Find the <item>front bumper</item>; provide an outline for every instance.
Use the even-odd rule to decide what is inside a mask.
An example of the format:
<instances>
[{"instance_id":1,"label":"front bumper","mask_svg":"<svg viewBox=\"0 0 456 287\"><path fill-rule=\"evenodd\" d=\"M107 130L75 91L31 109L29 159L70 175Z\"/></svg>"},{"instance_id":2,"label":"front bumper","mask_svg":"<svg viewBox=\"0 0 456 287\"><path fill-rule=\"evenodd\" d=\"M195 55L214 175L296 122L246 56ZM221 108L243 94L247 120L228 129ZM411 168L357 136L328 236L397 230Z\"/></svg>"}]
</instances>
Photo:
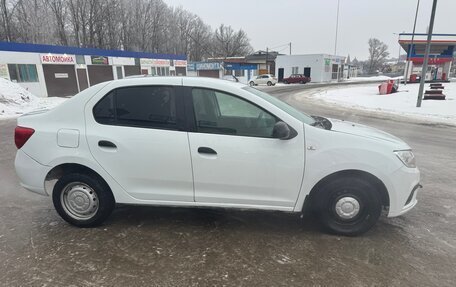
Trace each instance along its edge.
<instances>
[{"instance_id":1,"label":"front bumper","mask_svg":"<svg viewBox=\"0 0 456 287\"><path fill-rule=\"evenodd\" d=\"M388 217L394 217L402 215L406 213L412 209L417 203L417 194L421 186L420 183L420 171L416 168L408 168L404 166L392 174L391 178L391 182L392 186L389 188L390 204L388 213Z\"/></svg>"},{"instance_id":2,"label":"front bumper","mask_svg":"<svg viewBox=\"0 0 456 287\"><path fill-rule=\"evenodd\" d=\"M15 166L16 172L20 180L20 184L26 189L30 191L44 195L48 195L45 190L45 180L46 176L51 169L51 167L43 165L39 163L33 159L21 150L18 150L16 155L15 162Z\"/></svg>"}]
</instances>

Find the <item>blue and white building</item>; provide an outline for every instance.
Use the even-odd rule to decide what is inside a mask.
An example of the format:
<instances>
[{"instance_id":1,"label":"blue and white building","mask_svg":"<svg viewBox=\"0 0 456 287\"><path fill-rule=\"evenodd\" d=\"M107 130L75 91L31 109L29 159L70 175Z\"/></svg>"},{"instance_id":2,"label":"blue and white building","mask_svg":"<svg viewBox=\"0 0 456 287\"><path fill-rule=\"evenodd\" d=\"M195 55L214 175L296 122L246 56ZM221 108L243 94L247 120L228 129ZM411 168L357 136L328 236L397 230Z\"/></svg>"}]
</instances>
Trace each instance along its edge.
<instances>
[{"instance_id":1,"label":"blue and white building","mask_svg":"<svg viewBox=\"0 0 456 287\"><path fill-rule=\"evenodd\" d=\"M101 82L142 74L155 75L187 75L187 59L185 55L160 54L112 50L33 44L28 44L5 42L0 42L0 76L17 83L38 97L59 96L71 96L91 86Z\"/></svg>"}]
</instances>

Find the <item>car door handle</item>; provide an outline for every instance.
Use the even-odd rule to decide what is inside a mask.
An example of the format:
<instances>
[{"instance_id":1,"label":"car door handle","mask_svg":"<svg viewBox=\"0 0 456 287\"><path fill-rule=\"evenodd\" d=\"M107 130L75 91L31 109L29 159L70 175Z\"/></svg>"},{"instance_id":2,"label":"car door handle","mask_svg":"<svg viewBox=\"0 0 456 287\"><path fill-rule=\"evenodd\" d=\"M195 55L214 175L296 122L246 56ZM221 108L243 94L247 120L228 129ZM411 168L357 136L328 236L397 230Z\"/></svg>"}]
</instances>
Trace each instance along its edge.
<instances>
[{"instance_id":1,"label":"car door handle","mask_svg":"<svg viewBox=\"0 0 456 287\"><path fill-rule=\"evenodd\" d=\"M109 141L104 140L100 140L98 143L99 148L100 147L107 148L117 148L117 146L113 143Z\"/></svg>"},{"instance_id":2,"label":"car door handle","mask_svg":"<svg viewBox=\"0 0 456 287\"><path fill-rule=\"evenodd\" d=\"M207 147L199 147L198 149L198 153L203 154L210 154L217 155L217 152L211 148Z\"/></svg>"}]
</instances>

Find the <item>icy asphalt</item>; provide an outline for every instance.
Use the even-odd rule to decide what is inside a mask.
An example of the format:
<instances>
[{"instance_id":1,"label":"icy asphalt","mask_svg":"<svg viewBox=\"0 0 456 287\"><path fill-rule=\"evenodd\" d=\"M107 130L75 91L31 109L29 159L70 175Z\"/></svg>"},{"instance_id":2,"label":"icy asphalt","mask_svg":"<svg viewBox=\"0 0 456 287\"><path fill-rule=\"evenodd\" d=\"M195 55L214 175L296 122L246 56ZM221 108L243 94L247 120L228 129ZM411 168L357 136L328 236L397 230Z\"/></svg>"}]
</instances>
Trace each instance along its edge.
<instances>
[{"instance_id":1,"label":"icy asphalt","mask_svg":"<svg viewBox=\"0 0 456 287\"><path fill-rule=\"evenodd\" d=\"M412 122L407 119L345 109L318 102L299 92L314 91L323 87L316 85L292 85L262 88L308 113L359 122L387 131L405 140L414 149L422 175L423 188L418 195L419 203L411 212L401 217L390 219L384 218L369 232L362 237L350 238L323 234L313 219L281 213L224 210L159 208L119 206L104 226L92 229L80 229L70 226L58 217L49 198L33 194L19 187L13 164L16 149L13 140L14 120L0 120L0 286L305 286L309 285L332 286L454 286L456 281L456 127Z\"/></svg>"}]
</instances>

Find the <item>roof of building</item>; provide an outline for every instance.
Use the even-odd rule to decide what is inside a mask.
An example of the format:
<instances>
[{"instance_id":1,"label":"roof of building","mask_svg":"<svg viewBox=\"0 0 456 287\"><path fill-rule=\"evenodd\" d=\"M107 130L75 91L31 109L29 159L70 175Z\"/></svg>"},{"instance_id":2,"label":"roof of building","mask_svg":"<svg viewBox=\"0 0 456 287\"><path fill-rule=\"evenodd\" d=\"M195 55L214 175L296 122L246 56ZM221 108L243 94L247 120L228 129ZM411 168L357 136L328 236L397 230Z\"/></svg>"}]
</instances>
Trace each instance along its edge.
<instances>
[{"instance_id":1,"label":"roof of building","mask_svg":"<svg viewBox=\"0 0 456 287\"><path fill-rule=\"evenodd\" d=\"M184 55L164 54L149 53L143 52L139 52L116 50L111 50L92 48L83 48L67 46L62 46L39 44L18 43L12 42L0 42L0 51L22 52L43 53L68 54L81 55L107 56L116 57L146 58L161 59L181 60L185 60L188 58Z\"/></svg>"}]
</instances>

